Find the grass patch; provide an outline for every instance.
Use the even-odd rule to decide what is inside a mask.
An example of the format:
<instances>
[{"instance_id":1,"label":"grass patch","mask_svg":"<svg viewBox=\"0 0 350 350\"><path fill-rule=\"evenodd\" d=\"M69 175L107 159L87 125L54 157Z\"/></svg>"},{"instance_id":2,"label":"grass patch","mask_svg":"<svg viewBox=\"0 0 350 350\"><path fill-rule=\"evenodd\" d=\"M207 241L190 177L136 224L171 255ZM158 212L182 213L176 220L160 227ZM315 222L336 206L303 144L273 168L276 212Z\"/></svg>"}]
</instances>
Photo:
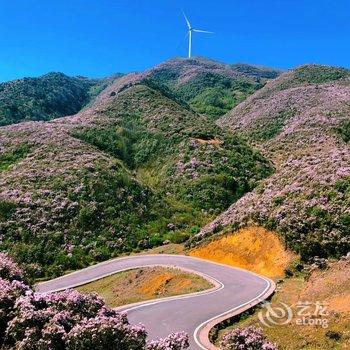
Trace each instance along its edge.
<instances>
[{"instance_id":1,"label":"grass patch","mask_svg":"<svg viewBox=\"0 0 350 350\"><path fill-rule=\"evenodd\" d=\"M325 83L338 80L344 78L348 77L350 74L348 69L337 67L331 67L319 65L308 65L300 67L295 70L295 79L300 82L305 83L314 84L318 84Z\"/></svg>"},{"instance_id":2,"label":"grass patch","mask_svg":"<svg viewBox=\"0 0 350 350\"><path fill-rule=\"evenodd\" d=\"M273 119L267 121L265 124L254 130L250 133L250 137L254 140L259 141L265 141L270 140L277 136L283 129L287 121L288 121L294 117L296 113L296 110L292 108L289 108L284 110L280 111L274 115Z\"/></svg>"},{"instance_id":3,"label":"grass patch","mask_svg":"<svg viewBox=\"0 0 350 350\"><path fill-rule=\"evenodd\" d=\"M344 120L339 126L336 130L339 135L343 140L343 141L347 143L350 142L350 120Z\"/></svg>"},{"instance_id":4,"label":"grass patch","mask_svg":"<svg viewBox=\"0 0 350 350\"><path fill-rule=\"evenodd\" d=\"M8 201L0 200L0 222L6 221L6 220L10 219L16 208L16 205L13 203Z\"/></svg>"},{"instance_id":5,"label":"grass patch","mask_svg":"<svg viewBox=\"0 0 350 350\"><path fill-rule=\"evenodd\" d=\"M197 275L185 272L175 269L160 267L151 267L149 268L140 268L118 273L78 288L79 291L85 293L96 292L104 298L109 307L115 307L131 303L139 302L154 299L174 296L202 291L213 287L207 280Z\"/></svg>"},{"instance_id":6,"label":"grass patch","mask_svg":"<svg viewBox=\"0 0 350 350\"><path fill-rule=\"evenodd\" d=\"M349 349L350 335L350 314L347 308L349 304L350 291L349 286L350 263L341 261L332 264L325 270L316 270L309 276L301 274L283 280L279 283L277 291L271 300L272 306L280 307L282 302L286 304L292 308L294 316L291 322L285 325L278 325L271 327L262 326L258 318L259 307L252 315L247 314L236 323L218 332L217 344L219 343L223 336L232 329L238 327L246 327L252 325L263 328L265 334L270 341L277 343L279 349L288 350L320 350L329 349L342 350ZM328 320L328 327L316 326L296 325L296 319L300 316L296 316L298 311L297 303L301 301L303 302L307 301L312 303L310 310L314 310L316 301L324 302L328 304L327 311L329 315L324 317ZM338 303L339 299L343 302Z\"/></svg>"},{"instance_id":7,"label":"grass patch","mask_svg":"<svg viewBox=\"0 0 350 350\"><path fill-rule=\"evenodd\" d=\"M26 157L30 151L30 147L26 144L23 144L18 147L10 151L4 153L0 155L0 171L5 171L9 169L12 165L18 162Z\"/></svg>"}]
</instances>

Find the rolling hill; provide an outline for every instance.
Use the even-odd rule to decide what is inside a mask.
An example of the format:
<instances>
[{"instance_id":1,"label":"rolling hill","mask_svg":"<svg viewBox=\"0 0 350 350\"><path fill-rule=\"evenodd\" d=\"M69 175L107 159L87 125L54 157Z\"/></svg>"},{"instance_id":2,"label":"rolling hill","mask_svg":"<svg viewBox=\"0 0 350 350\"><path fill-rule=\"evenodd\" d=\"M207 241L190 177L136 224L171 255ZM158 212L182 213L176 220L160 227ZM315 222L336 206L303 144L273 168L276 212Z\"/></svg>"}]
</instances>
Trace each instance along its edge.
<instances>
[{"instance_id":1,"label":"rolling hill","mask_svg":"<svg viewBox=\"0 0 350 350\"><path fill-rule=\"evenodd\" d=\"M0 84L0 126L32 120L38 121L43 120L50 120L59 117L70 115L76 113L92 100L100 91L108 85L109 79L90 79L82 77L69 77L61 73L49 73L37 78L25 78Z\"/></svg>"},{"instance_id":2,"label":"rolling hill","mask_svg":"<svg viewBox=\"0 0 350 350\"><path fill-rule=\"evenodd\" d=\"M185 240L207 222L248 191L252 190L261 179L271 174L273 170L269 162L240 138L228 132L224 132L207 117L196 113L167 89L146 78L147 74L132 74L114 79L97 97L91 105L75 115L47 121L21 123L0 128L0 250L8 251L20 261L26 264L35 276L56 276L67 270L74 269L137 249L142 249L161 244L165 239L177 242Z\"/></svg>"},{"instance_id":3,"label":"rolling hill","mask_svg":"<svg viewBox=\"0 0 350 350\"><path fill-rule=\"evenodd\" d=\"M275 78L282 72L274 69L243 64L236 64L230 65L211 60L204 58L197 57L192 59L183 59L179 58L171 60L157 66L146 73L147 78L155 82L166 86L181 99L189 104L194 111L208 116L214 118L218 118L230 110L240 102L257 90L264 86L267 81Z\"/></svg>"},{"instance_id":4,"label":"rolling hill","mask_svg":"<svg viewBox=\"0 0 350 350\"><path fill-rule=\"evenodd\" d=\"M339 257L350 251L350 149L349 144L350 116L350 71L342 68L313 65L302 66L283 74L275 80L270 82L231 111L218 120L218 125L245 137L248 143L258 148L265 157L273 162L276 171L251 192L244 196L202 230L197 239L202 238L225 227L229 230L250 223L259 224L279 232L289 247L300 253L303 259L307 260L316 256L325 257L333 256Z\"/></svg>"},{"instance_id":5,"label":"rolling hill","mask_svg":"<svg viewBox=\"0 0 350 350\"><path fill-rule=\"evenodd\" d=\"M245 65L227 65L199 58L191 60L172 60L143 73L128 74L93 83L82 78L69 78L54 74L62 91L69 91L73 79L83 81L88 98L75 100L74 94L67 94L77 105L66 104L64 109L57 108L52 116L35 107L27 119L41 119L0 127L0 250L5 250L27 265L37 277L52 276L124 253L160 245L165 241L194 243L222 229L229 230L249 224L257 224L280 233L289 247L300 253L304 261L317 256L341 256L350 250L349 243L350 214L349 209L350 163L349 150L350 74L346 69L313 65L303 66L282 74L276 70ZM214 105L201 97L214 91L229 94L231 101L217 114L209 112ZM240 98L232 102L238 83L243 88ZM25 110L32 110L22 98L14 101ZM243 99L237 106L219 119L220 114ZM202 110L193 102L198 97L206 110ZM221 85L226 78L230 83Z\"/></svg>"}]
</instances>

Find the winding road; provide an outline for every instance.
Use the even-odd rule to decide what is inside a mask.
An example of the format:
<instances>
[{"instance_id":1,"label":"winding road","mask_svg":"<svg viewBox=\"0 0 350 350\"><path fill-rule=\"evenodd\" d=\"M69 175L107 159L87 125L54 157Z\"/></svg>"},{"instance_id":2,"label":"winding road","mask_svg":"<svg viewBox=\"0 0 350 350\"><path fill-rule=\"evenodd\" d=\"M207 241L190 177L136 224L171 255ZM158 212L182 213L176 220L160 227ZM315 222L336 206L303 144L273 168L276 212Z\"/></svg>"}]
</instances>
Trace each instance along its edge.
<instances>
[{"instance_id":1,"label":"winding road","mask_svg":"<svg viewBox=\"0 0 350 350\"><path fill-rule=\"evenodd\" d=\"M121 310L127 311L129 322L134 323L143 323L146 327L150 339L167 336L170 332L185 331L190 335L190 350L207 349L217 349L208 339L209 330L216 324L227 318L244 311L271 295L275 288L274 282L267 278L244 270L192 257L179 255L140 255L111 260L74 272L52 280L40 283L36 287L37 292L47 292L58 291L79 286L118 272L140 267L155 266L162 266L175 267L201 275L211 281L215 285L212 289L198 293L150 301L122 307Z\"/></svg>"}]
</instances>

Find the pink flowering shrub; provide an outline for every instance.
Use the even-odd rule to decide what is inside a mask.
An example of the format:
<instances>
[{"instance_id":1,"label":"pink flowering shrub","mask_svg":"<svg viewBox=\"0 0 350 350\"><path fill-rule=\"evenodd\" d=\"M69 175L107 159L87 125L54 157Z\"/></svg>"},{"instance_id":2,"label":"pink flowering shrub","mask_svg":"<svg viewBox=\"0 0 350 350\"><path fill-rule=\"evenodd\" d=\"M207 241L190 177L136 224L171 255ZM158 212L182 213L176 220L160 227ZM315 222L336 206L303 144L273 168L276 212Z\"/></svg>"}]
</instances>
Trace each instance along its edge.
<instances>
[{"instance_id":1,"label":"pink flowering shrub","mask_svg":"<svg viewBox=\"0 0 350 350\"><path fill-rule=\"evenodd\" d=\"M259 186L241 198L200 232L195 239L200 239L209 234L220 231L225 227L235 229L246 225L257 224L280 233L287 246L299 253L304 261L313 260L315 256L340 258L350 250L349 226L350 222L350 146L345 133L340 135L339 130L349 118L350 110L350 87L349 80L328 84L316 85L300 83L295 75L301 72L297 70L282 75L242 103L227 115L219 120L221 126L243 134L255 144L266 157L273 161L276 169L273 175L261 182Z\"/></svg>"},{"instance_id":2,"label":"pink flowering shrub","mask_svg":"<svg viewBox=\"0 0 350 350\"><path fill-rule=\"evenodd\" d=\"M188 337L183 333L175 333L164 339L147 344L146 339L147 333L143 325L130 325L125 314L107 308L103 300L95 294L84 295L74 290L69 290L56 293L36 293L29 286L13 277L22 278L20 267L13 262L7 255L1 253L1 259L4 272L2 276L6 273L7 279L0 277L0 347L28 350L40 349L45 350L115 350L180 350L188 348Z\"/></svg>"},{"instance_id":3,"label":"pink flowering shrub","mask_svg":"<svg viewBox=\"0 0 350 350\"><path fill-rule=\"evenodd\" d=\"M179 332L181 333L173 333L168 336L169 337L158 339L160 340L151 341L148 345L147 350L166 350L170 349L175 350L187 349L189 346L189 338L187 334L183 332Z\"/></svg>"},{"instance_id":4,"label":"pink flowering shrub","mask_svg":"<svg viewBox=\"0 0 350 350\"><path fill-rule=\"evenodd\" d=\"M14 308L16 301L19 297L24 296L26 292L30 290L30 288L22 282L15 280L11 281L0 278L0 345L2 344L7 324L13 316Z\"/></svg>"},{"instance_id":5,"label":"pink flowering shrub","mask_svg":"<svg viewBox=\"0 0 350 350\"><path fill-rule=\"evenodd\" d=\"M4 253L0 253L0 278L11 281L14 280L22 280L24 275L24 271L11 259Z\"/></svg>"},{"instance_id":6,"label":"pink flowering shrub","mask_svg":"<svg viewBox=\"0 0 350 350\"><path fill-rule=\"evenodd\" d=\"M276 346L270 342L267 341L265 337L261 328L251 326L246 328L238 328L231 332L225 335L220 344L220 349L225 350L278 350Z\"/></svg>"},{"instance_id":7,"label":"pink flowering shrub","mask_svg":"<svg viewBox=\"0 0 350 350\"><path fill-rule=\"evenodd\" d=\"M118 314L110 313L110 316L103 313L95 318L87 319L83 319L81 323L75 325L66 336L65 339L66 349L73 350L88 350L92 349L101 350L115 349L117 344L120 350L142 349L145 345L146 337L147 334L143 325L131 325L129 324L125 314Z\"/></svg>"},{"instance_id":8,"label":"pink flowering shrub","mask_svg":"<svg viewBox=\"0 0 350 350\"><path fill-rule=\"evenodd\" d=\"M135 343L141 348L145 342L146 333L143 327L139 328L129 325L125 315L118 314L106 308L103 301L95 295L84 295L75 291L70 290L58 293L39 294L28 290L26 295L18 298L14 306L13 317L7 324L5 339L5 344L26 349L30 349L31 344L39 344L46 349L49 345L54 349L88 349L99 344L104 345L112 343L124 343L128 346Z\"/></svg>"}]
</instances>

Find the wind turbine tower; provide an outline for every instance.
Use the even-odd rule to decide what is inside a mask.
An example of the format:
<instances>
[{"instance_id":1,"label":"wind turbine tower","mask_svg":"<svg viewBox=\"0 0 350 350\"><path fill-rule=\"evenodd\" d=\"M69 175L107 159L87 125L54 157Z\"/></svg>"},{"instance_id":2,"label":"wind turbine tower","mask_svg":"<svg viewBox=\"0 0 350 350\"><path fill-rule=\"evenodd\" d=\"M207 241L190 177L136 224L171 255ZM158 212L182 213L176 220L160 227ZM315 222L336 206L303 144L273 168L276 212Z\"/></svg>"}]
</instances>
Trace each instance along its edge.
<instances>
[{"instance_id":1,"label":"wind turbine tower","mask_svg":"<svg viewBox=\"0 0 350 350\"><path fill-rule=\"evenodd\" d=\"M192 36L193 32L204 33L209 34L213 34L213 32L197 29L193 28L184 12L183 14L185 19L188 27L189 46L188 51L188 58L191 58L192 52Z\"/></svg>"}]
</instances>

